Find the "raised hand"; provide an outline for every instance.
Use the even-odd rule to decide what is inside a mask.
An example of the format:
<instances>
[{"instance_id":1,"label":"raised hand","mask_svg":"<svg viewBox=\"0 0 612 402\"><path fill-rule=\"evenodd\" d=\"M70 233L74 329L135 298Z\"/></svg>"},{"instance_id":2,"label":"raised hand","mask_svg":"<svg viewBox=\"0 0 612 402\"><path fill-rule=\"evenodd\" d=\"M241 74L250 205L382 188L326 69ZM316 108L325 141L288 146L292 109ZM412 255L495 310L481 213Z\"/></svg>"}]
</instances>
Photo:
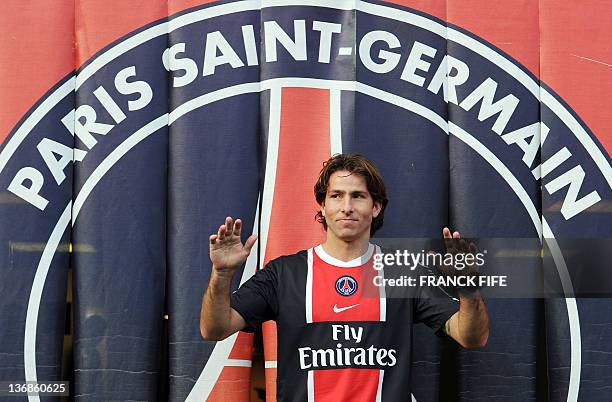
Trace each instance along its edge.
<instances>
[{"instance_id":1,"label":"raised hand","mask_svg":"<svg viewBox=\"0 0 612 402\"><path fill-rule=\"evenodd\" d=\"M443 232L444 241L446 252L454 255L461 254L465 255L470 254L474 255L479 252L476 246L472 241L468 244L466 240L462 239L460 233L456 231L452 233L448 227L444 227ZM444 269L454 268L457 271L463 271L467 274L473 273L475 264L472 262L470 263L466 263L459 266L450 266L449 264L445 264Z\"/></svg>"},{"instance_id":2,"label":"raised hand","mask_svg":"<svg viewBox=\"0 0 612 402\"><path fill-rule=\"evenodd\" d=\"M240 238L242 226L242 222L239 218L234 222L231 217L227 217L224 224L219 227L217 234L214 234L209 237L209 253L213 268L219 273L226 273L230 274L241 265L245 262L257 238L257 235L251 235L243 245Z\"/></svg>"},{"instance_id":3,"label":"raised hand","mask_svg":"<svg viewBox=\"0 0 612 402\"><path fill-rule=\"evenodd\" d=\"M477 278L479 274L479 266L475 257L478 252L477 246L472 242L468 243L465 239L462 239L458 231L452 232L448 227L444 227L442 231L447 255L451 254L454 258L444 258L442 264L437 267L440 272L444 275L453 276L469 276L474 277L474 280L477 284ZM466 286L465 289L474 289L479 286Z\"/></svg>"}]
</instances>

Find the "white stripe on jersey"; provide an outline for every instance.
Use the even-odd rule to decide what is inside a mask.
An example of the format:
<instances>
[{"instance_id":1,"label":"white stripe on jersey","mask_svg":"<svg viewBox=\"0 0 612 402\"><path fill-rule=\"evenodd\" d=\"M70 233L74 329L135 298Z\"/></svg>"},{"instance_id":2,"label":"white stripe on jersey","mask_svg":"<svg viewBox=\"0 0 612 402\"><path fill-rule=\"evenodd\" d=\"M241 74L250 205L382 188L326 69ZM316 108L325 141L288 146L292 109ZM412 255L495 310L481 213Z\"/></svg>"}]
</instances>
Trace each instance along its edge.
<instances>
[{"instance_id":1,"label":"white stripe on jersey","mask_svg":"<svg viewBox=\"0 0 612 402\"><path fill-rule=\"evenodd\" d=\"M376 402L381 402L382 400L382 390L384 374L384 370L380 370L379 373L379 379L376 397Z\"/></svg>"},{"instance_id":2,"label":"white stripe on jersey","mask_svg":"<svg viewBox=\"0 0 612 402\"><path fill-rule=\"evenodd\" d=\"M307 275L306 286L305 301L306 319L306 323L312 323L312 300L313 262L313 250L311 247L307 252Z\"/></svg>"},{"instance_id":3,"label":"white stripe on jersey","mask_svg":"<svg viewBox=\"0 0 612 402\"><path fill-rule=\"evenodd\" d=\"M380 296L380 303L379 301L380 309L380 321L382 322L386 322L386 297L385 286L379 286ZM384 283L384 268L382 268L378 273L379 276L383 279L382 283ZM376 251L374 251L378 254L382 254L382 252L379 245L375 245Z\"/></svg>"},{"instance_id":4,"label":"white stripe on jersey","mask_svg":"<svg viewBox=\"0 0 612 402\"><path fill-rule=\"evenodd\" d=\"M308 371L307 380L307 397L308 402L314 402L314 373L313 369Z\"/></svg>"}]
</instances>

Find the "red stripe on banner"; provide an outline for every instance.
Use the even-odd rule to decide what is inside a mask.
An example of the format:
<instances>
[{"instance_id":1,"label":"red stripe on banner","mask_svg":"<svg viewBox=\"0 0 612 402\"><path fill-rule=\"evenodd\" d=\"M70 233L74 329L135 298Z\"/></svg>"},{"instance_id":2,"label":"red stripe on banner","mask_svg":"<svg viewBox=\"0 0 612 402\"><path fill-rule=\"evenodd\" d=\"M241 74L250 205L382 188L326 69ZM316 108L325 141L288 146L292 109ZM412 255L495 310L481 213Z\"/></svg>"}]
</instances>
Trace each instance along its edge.
<instances>
[{"instance_id":1,"label":"red stripe on banner","mask_svg":"<svg viewBox=\"0 0 612 402\"><path fill-rule=\"evenodd\" d=\"M13 1L2 2L3 11L0 15L0 35L3 39L0 49L0 91L3 95L0 99L0 143L4 141L7 135L28 110L55 84L102 49L119 38L152 22L193 7L202 6L214 0L140 0L136 1L110 0L104 2L89 0L55 0L52 7L47 0ZM77 56L74 52L77 45L79 50Z\"/></svg>"},{"instance_id":2,"label":"red stripe on banner","mask_svg":"<svg viewBox=\"0 0 612 402\"><path fill-rule=\"evenodd\" d=\"M73 1L54 1L51 7L48 1L38 0L36 1L13 1L3 2L0 14L0 36L2 40L0 48L0 144L4 141L12 129L34 103L56 83L74 69L74 8Z\"/></svg>"},{"instance_id":3,"label":"red stripe on banner","mask_svg":"<svg viewBox=\"0 0 612 402\"><path fill-rule=\"evenodd\" d=\"M607 99L612 91L612 75L610 71L612 60L612 48L609 44L612 28L609 22L609 3L593 1L587 2L561 2L557 0L511 0L500 2L493 2L486 0L452 0L448 1L400 0L391 0L387 2L421 11L447 21L462 28L492 44L507 53L544 82L576 112L596 136L608 153L612 155L612 116L601 104L601 99Z\"/></svg>"},{"instance_id":4,"label":"red stripe on banner","mask_svg":"<svg viewBox=\"0 0 612 402\"><path fill-rule=\"evenodd\" d=\"M251 373L252 367L239 367L225 366L218 378L211 392L206 400L210 402L243 402L249 400L251 391ZM252 361L253 342L254 334L251 333L239 332L233 347L228 358L237 360Z\"/></svg>"},{"instance_id":5,"label":"red stripe on banner","mask_svg":"<svg viewBox=\"0 0 612 402\"><path fill-rule=\"evenodd\" d=\"M608 155L612 154L612 118L607 101L612 93L612 47L610 41L612 34L612 25L610 21L610 2L563 2L548 0L540 0L541 59L542 80L566 101L594 133L607 151Z\"/></svg>"},{"instance_id":6,"label":"red stripe on banner","mask_svg":"<svg viewBox=\"0 0 612 402\"><path fill-rule=\"evenodd\" d=\"M180 12L193 7L198 7L206 4L215 2L217 0L168 0L168 15L172 15L176 13Z\"/></svg>"},{"instance_id":7,"label":"red stripe on banner","mask_svg":"<svg viewBox=\"0 0 612 402\"><path fill-rule=\"evenodd\" d=\"M329 90L305 88L286 88L282 90L280 132L275 189L264 263L281 255L291 254L299 250L308 248L323 241L325 237L321 225L313 219L319 207L315 201L313 189L323 162L330 157L330 103Z\"/></svg>"},{"instance_id":8,"label":"red stripe on banner","mask_svg":"<svg viewBox=\"0 0 612 402\"><path fill-rule=\"evenodd\" d=\"M297 250L306 249L323 241L325 237L321 225L313 219L318 208L314 197L313 187L323 162L329 158L331 152L330 139L330 95L329 90L297 88L283 88L281 94L281 113L279 143L275 186L264 263L279 256L295 253ZM263 325L264 349L264 357L267 362L277 361L276 326L272 321ZM276 401L276 368L266 368L266 401Z\"/></svg>"},{"instance_id":9,"label":"red stripe on banner","mask_svg":"<svg viewBox=\"0 0 612 402\"><path fill-rule=\"evenodd\" d=\"M486 0L435 0L431 1L423 0L390 0L388 2L423 12L463 28L491 43L509 54L537 76L539 75L539 52L538 39L539 35L538 14L538 2L529 0L509 0L501 2L493 2Z\"/></svg>"},{"instance_id":10,"label":"red stripe on banner","mask_svg":"<svg viewBox=\"0 0 612 402\"><path fill-rule=\"evenodd\" d=\"M539 76L540 61L539 56L539 40L538 2L530 0L508 0L501 2L494 2L486 0L449 0L447 4L447 18L448 22L456 25L478 36L507 53L528 69L535 75Z\"/></svg>"},{"instance_id":11,"label":"red stripe on banner","mask_svg":"<svg viewBox=\"0 0 612 402\"><path fill-rule=\"evenodd\" d=\"M206 401L215 401L242 402L250 400L250 375L251 367L236 367L226 366L223 369L212 391Z\"/></svg>"},{"instance_id":12,"label":"red stripe on banner","mask_svg":"<svg viewBox=\"0 0 612 402\"><path fill-rule=\"evenodd\" d=\"M239 332L236 340L228 358L230 359L247 360L252 360L253 344L254 333Z\"/></svg>"},{"instance_id":13,"label":"red stripe on banner","mask_svg":"<svg viewBox=\"0 0 612 402\"><path fill-rule=\"evenodd\" d=\"M391 0L387 3L391 3L416 10L436 17L442 20L446 20L446 16L447 0Z\"/></svg>"},{"instance_id":14,"label":"red stripe on banner","mask_svg":"<svg viewBox=\"0 0 612 402\"><path fill-rule=\"evenodd\" d=\"M376 401L380 371L376 369L347 369L335 370L314 370L314 400L318 402L333 402L340 401L363 402L372 402ZM359 392L355 391L355 384L359 384ZM408 377L405 381L409 381Z\"/></svg>"},{"instance_id":15,"label":"red stripe on banner","mask_svg":"<svg viewBox=\"0 0 612 402\"><path fill-rule=\"evenodd\" d=\"M166 17L168 10L166 0L134 0L130 1L116 0L97 1L93 0L75 0L75 17L77 46L78 50L76 64L80 66L97 52L120 37L140 28L150 22Z\"/></svg>"}]
</instances>

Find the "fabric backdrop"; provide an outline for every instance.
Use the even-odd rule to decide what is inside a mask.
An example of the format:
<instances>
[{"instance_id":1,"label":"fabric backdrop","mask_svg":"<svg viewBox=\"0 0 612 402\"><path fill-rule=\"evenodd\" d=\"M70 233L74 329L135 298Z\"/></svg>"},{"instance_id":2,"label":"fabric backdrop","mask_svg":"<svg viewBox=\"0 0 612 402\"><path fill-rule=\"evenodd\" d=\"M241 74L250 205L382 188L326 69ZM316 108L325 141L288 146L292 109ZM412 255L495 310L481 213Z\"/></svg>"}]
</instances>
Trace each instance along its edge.
<instances>
[{"instance_id":1,"label":"fabric backdrop","mask_svg":"<svg viewBox=\"0 0 612 402\"><path fill-rule=\"evenodd\" d=\"M452 342L436 339L426 327L416 325L413 346L413 400L484 400L607 401L612 374L609 282L593 288L589 270L576 275L567 242L585 241L602 273L610 270L609 249L601 245L612 238L610 151L612 147L612 120L606 101L612 93L610 1L566 2L557 0L488 2L483 0L311 1L85 0L27 1L8 0L0 18L0 381L54 381L71 378L71 394L78 400L248 400L253 336L241 332L222 342L203 342L198 327L200 302L210 274L207 239L227 215L243 218L245 235L260 234L254 251L234 279L234 288L275 257L316 245L325 235L313 218L317 208L311 188L323 161L337 152L360 152L375 161L386 179L390 201L380 238L437 238L447 224L466 236L483 239L527 239L537 243L536 259L527 259L520 275L525 282L539 282L538 268L549 266L564 295L487 299L492 331L486 349L461 351ZM274 323L266 323L264 330L267 399L275 399L276 351ZM30 396L33 401L54 398Z\"/></svg>"}]
</instances>

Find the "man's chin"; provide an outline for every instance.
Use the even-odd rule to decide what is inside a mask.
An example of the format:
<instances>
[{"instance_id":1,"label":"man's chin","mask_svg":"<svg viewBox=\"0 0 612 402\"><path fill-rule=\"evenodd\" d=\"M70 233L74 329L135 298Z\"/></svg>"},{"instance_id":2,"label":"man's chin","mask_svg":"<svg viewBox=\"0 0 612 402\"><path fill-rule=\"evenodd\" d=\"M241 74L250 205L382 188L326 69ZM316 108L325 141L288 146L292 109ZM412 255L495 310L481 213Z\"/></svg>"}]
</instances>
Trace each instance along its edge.
<instances>
[{"instance_id":1,"label":"man's chin","mask_svg":"<svg viewBox=\"0 0 612 402\"><path fill-rule=\"evenodd\" d=\"M352 230L340 230L337 236L340 240L347 242L352 242L359 239L361 237L361 233L358 233Z\"/></svg>"}]
</instances>

